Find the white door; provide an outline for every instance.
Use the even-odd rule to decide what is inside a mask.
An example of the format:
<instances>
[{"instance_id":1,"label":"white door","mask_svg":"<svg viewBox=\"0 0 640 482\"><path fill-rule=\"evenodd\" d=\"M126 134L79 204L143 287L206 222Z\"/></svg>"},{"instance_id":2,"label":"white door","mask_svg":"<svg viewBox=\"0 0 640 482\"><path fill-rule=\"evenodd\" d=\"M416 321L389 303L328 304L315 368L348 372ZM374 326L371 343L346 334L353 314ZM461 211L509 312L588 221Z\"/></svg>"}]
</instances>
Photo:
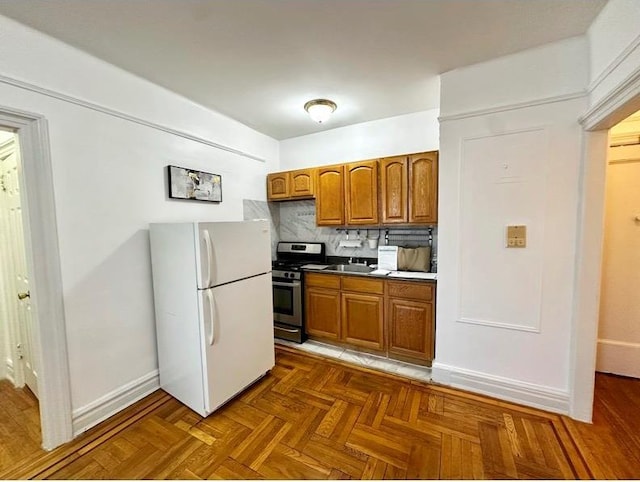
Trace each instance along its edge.
<instances>
[{"instance_id":1,"label":"white door","mask_svg":"<svg viewBox=\"0 0 640 482\"><path fill-rule=\"evenodd\" d=\"M269 222L264 220L253 221L208 223L198 223L199 250L198 279L198 288L203 289L271 271L271 247Z\"/></svg>"},{"instance_id":2,"label":"white door","mask_svg":"<svg viewBox=\"0 0 640 482\"><path fill-rule=\"evenodd\" d=\"M2 198L0 204L2 211L0 215L3 235L3 245L10 249L3 250L3 271L6 301L10 320L12 338L14 378L19 387L25 383L37 397L37 373L34 361L31 342L32 338L32 321L29 279L26 262L20 193L18 148L14 137L12 145L4 144L0 158L0 194Z\"/></svg>"},{"instance_id":3,"label":"white door","mask_svg":"<svg viewBox=\"0 0 640 482\"><path fill-rule=\"evenodd\" d=\"M274 367L273 312L270 273L252 278L206 290L200 291L202 311L205 376L205 410L210 413Z\"/></svg>"},{"instance_id":4,"label":"white door","mask_svg":"<svg viewBox=\"0 0 640 482\"><path fill-rule=\"evenodd\" d=\"M640 202L640 145L621 148L611 148L607 176L605 214L605 227L603 255L601 297L598 342L597 369L599 371L640 378Z\"/></svg>"}]
</instances>

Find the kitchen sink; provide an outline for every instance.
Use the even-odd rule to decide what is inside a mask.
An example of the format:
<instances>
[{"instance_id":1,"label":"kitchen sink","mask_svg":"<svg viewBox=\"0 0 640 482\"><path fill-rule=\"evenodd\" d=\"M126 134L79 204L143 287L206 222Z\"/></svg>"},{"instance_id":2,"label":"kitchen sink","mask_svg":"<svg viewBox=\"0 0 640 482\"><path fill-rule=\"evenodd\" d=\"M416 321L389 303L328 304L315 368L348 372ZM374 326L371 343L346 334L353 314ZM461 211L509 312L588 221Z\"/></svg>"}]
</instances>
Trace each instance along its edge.
<instances>
[{"instance_id":1,"label":"kitchen sink","mask_svg":"<svg viewBox=\"0 0 640 482\"><path fill-rule=\"evenodd\" d=\"M364 264L357 264L353 263L351 264L347 264L331 265L325 270L332 271L350 272L361 273L368 273L374 270L370 267Z\"/></svg>"}]
</instances>

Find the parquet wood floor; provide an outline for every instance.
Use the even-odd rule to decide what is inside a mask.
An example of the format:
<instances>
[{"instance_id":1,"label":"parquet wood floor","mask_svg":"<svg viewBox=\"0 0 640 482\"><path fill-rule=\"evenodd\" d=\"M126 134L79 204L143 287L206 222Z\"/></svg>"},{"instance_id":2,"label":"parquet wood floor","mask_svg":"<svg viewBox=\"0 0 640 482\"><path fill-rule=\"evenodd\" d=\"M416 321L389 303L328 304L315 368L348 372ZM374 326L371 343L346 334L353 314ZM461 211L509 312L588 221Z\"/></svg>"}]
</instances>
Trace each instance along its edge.
<instances>
[{"instance_id":1,"label":"parquet wood floor","mask_svg":"<svg viewBox=\"0 0 640 482\"><path fill-rule=\"evenodd\" d=\"M28 388L20 389L15 389L9 380L0 380L0 473L4 470L22 462L26 456L45 453L40 447L41 441L38 401Z\"/></svg>"},{"instance_id":2,"label":"parquet wood floor","mask_svg":"<svg viewBox=\"0 0 640 482\"><path fill-rule=\"evenodd\" d=\"M589 463L597 454L590 452L589 425L570 421L564 417L472 394L362 369L281 347L277 349L277 364L270 374L205 420L160 390L70 443L46 455L29 459L21 466L0 474L0 478L111 479L437 479L557 479L591 478L600 474L616 474L615 470L595 472ZM628 445L627 451L637 450L637 445ZM638 443L636 431L630 437ZM630 433L638 427L629 426Z\"/></svg>"}]
</instances>

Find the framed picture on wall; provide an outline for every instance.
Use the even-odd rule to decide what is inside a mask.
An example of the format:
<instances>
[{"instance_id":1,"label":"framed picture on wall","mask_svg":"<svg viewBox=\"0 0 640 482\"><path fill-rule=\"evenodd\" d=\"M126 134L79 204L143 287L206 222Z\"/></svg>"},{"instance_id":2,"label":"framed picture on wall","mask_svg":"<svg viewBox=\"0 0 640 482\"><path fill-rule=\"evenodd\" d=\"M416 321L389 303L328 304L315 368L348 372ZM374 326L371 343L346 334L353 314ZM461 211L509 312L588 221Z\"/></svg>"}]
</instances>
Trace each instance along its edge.
<instances>
[{"instance_id":1,"label":"framed picture on wall","mask_svg":"<svg viewBox=\"0 0 640 482\"><path fill-rule=\"evenodd\" d=\"M180 199L186 199L222 203L222 192L221 175L204 172L176 166L168 166L169 182L169 198Z\"/></svg>"}]
</instances>

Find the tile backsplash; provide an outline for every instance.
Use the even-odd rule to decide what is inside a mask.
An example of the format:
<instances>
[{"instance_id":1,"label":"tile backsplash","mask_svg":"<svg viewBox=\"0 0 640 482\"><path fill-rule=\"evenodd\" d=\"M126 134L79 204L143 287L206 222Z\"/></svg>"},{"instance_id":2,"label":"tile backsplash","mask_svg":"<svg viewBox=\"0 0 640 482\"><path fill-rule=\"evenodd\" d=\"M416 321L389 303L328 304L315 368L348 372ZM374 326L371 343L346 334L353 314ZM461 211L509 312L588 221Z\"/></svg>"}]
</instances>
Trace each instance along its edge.
<instances>
[{"instance_id":1,"label":"tile backsplash","mask_svg":"<svg viewBox=\"0 0 640 482\"><path fill-rule=\"evenodd\" d=\"M362 242L362 247L348 247L340 246L340 241L347 241L347 232L349 241L358 240L358 228L347 229L343 228L320 227L316 226L315 213L315 201L311 200L280 202L281 203L250 200L243 200L244 219L270 219L272 234L272 255L274 259L277 241L322 242L326 244L327 255L364 258L377 258L377 248L370 248L366 239L378 239L379 244L384 245L385 241L385 233L388 229L389 240L388 244L407 247L428 246L429 228L399 228L359 229L359 238ZM437 254L437 226L433 226L432 231L432 258Z\"/></svg>"},{"instance_id":2,"label":"tile backsplash","mask_svg":"<svg viewBox=\"0 0 640 482\"><path fill-rule=\"evenodd\" d=\"M384 244L385 229L360 229L359 234L363 246L355 248L340 246L340 241L347 239L347 231L351 240L358 239L358 228L351 228L347 230L343 228L319 227L315 225L315 201L311 200L303 201L292 201L279 203L280 207L280 221L279 236L282 241L307 241L322 242L326 243L327 255L331 256L366 257L373 258L377 257L377 248L368 248L367 238L378 239L380 244ZM412 247L428 245L429 229L422 228L388 228L389 234L389 245ZM432 231L433 241L433 253L437 253L437 226L434 226Z\"/></svg>"}]
</instances>

